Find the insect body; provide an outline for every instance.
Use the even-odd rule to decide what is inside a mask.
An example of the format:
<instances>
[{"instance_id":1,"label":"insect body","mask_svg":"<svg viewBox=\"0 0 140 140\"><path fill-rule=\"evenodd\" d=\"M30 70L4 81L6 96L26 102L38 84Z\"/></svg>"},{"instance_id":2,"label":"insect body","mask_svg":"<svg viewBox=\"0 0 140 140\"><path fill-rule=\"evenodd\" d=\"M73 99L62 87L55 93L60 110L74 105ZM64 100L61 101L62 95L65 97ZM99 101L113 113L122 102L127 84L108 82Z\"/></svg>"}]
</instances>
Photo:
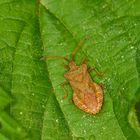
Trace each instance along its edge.
<instances>
[{"instance_id":1,"label":"insect body","mask_svg":"<svg viewBox=\"0 0 140 140\"><path fill-rule=\"evenodd\" d=\"M82 110L86 112L91 114L95 114L99 112L101 108L103 101L103 91L102 87L98 84L94 82L93 81L91 78L87 69L87 65L88 64L84 63L79 66L78 67L74 61L74 57L78 49L82 44L83 42L89 38L90 37L86 37L82 42L80 42L72 54L72 60L67 59L66 57L58 56L51 57L56 58L64 58L68 63L69 71L63 75L65 76L63 77L67 78L73 90L73 101L76 106Z\"/></svg>"},{"instance_id":2,"label":"insect body","mask_svg":"<svg viewBox=\"0 0 140 140\"><path fill-rule=\"evenodd\" d=\"M98 113L101 108L103 100L103 92L101 86L94 82L92 80L87 70L87 65L85 64L80 65L82 66L77 66L74 61L70 61L72 62L69 62L70 71L65 74L64 73L64 77L68 79L72 88L74 93L73 94L73 101L77 107L86 112L91 114L95 114Z\"/></svg>"}]
</instances>

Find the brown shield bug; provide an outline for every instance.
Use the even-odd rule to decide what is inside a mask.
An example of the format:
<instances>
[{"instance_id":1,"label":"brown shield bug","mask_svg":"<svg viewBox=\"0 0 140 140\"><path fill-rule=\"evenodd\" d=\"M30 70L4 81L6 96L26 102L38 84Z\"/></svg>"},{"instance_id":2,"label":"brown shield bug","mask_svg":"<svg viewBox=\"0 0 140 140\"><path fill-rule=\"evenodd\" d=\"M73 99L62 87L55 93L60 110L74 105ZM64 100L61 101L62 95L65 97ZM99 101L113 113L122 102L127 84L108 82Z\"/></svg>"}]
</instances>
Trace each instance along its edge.
<instances>
[{"instance_id":1,"label":"brown shield bug","mask_svg":"<svg viewBox=\"0 0 140 140\"><path fill-rule=\"evenodd\" d=\"M88 36L88 37L81 41L75 49L72 54L71 60L68 59L68 58L61 56L49 56L46 58L61 58L65 59L68 63L67 68L69 68L69 70L68 72L64 74L64 76L68 81L68 82L71 86L73 90L73 98L72 98L74 103L77 107L85 112L92 114L95 114L99 112L102 106L103 100L103 90L101 85L94 82L90 76L89 72L87 68L87 64L83 62L80 66L76 65L75 61L74 63L74 58L76 53L80 47L85 41L91 37L92 36ZM98 73L96 69L94 69L97 73L98 75ZM65 85L66 83L63 83L63 87Z\"/></svg>"}]
</instances>

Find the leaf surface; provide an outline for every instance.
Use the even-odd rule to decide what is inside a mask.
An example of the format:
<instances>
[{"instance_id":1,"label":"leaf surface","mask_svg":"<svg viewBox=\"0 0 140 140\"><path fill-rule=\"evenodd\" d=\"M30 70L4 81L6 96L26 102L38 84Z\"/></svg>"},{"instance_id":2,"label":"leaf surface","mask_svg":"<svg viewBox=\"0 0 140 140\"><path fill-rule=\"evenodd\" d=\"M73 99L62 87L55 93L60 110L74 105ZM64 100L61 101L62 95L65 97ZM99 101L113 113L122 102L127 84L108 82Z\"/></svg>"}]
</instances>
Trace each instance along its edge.
<instances>
[{"instance_id":1,"label":"leaf surface","mask_svg":"<svg viewBox=\"0 0 140 140\"><path fill-rule=\"evenodd\" d=\"M66 140L115 140L140 140L140 134L139 117L140 112L138 106L140 99L140 50L139 42L140 22L139 18L140 14L140 3L138 0L134 1L127 0L123 1L118 0L114 1L73 0L69 1L43 0L39 1L33 0L0 0L0 139L3 140ZM89 35L93 36L84 43L75 55L75 61L78 66L85 57L88 61L88 68L95 67L105 75L99 78L94 72L90 73L91 77L95 82L103 84L104 98L102 109L98 114L94 115L87 114L76 107L71 100L73 93L72 89L70 85L65 85L66 93L61 85L66 81L64 75L67 71L62 65L68 63L61 59L52 59L44 60L44 56L64 56L70 59L73 51L79 42ZM68 94L68 97L64 97Z\"/></svg>"}]
</instances>

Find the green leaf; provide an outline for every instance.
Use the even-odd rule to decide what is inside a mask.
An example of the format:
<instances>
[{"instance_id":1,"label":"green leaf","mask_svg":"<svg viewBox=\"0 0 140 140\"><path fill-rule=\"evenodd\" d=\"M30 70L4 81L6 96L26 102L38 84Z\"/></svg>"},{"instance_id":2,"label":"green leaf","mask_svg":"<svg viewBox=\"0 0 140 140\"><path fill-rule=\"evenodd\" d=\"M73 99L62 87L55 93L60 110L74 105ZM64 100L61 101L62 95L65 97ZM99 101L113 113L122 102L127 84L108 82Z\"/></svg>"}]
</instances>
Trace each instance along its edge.
<instances>
[{"instance_id":1,"label":"green leaf","mask_svg":"<svg viewBox=\"0 0 140 140\"><path fill-rule=\"evenodd\" d=\"M139 18L140 14L140 3L138 0L134 1L126 0L103 1L89 0L85 1L79 0L64 1L50 0L0 0L0 140L63 140L109 140L140 140L139 112L136 106L140 100L140 54L139 36L140 28L140 22ZM68 71L62 65L67 63L62 59L53 59L43 60L43 56L64 56L71 58L72 53L79 42L89 35L93 37L85 42L75 55L75 62L79 66L85 57L88 61L88 67L95 67L100 71L104 73L104 77L98 77L94 72L90 74L94 81L98 83L102 83L104 87L104 100L102 108L98 114L94 115L87 114L76 107L71 100L73 92L70 85L65 86L68 95L65 99L66 94L61 86L66 80L63 74Z\"/></svg>"},{"instance_id":2,"label":"green leaf","mask_svg":"<svg viewBox=\"0 0 140 140\"><path fill-rule=\"evenodd\" d=\"M59 139L61 138L63 140L67 139L71 140L72 138L72 134L69 129L69 127L66 121L65 120L64 115L61 110L57 101L53 93L49 98L49 99L46 105L46 109L44 115L46 117L44 117L42 133L42 138L43 140L50 139Z\"/></svg>"},{"instance_id":3,"label":"green leaf","mask_svg":"<svg viewBox=\"0 0 140 140\"><path fill-rule=\"evenodd\" d=\"M64 101L63 99L64 93L60 84L64 82L65 80L63 76L66 71L61 65L65 61L61 60L48 60L48 69L51 81L55 91L56 96L69 127L75 137L82 137L86 139L89 139L93 137L96 139L131 139L140 139L137 134L132 128L128 120L128 114L131 103L139 86L139 80L137 72L136 62L135 58L139 40L138 33L139 35L139 22L138 17L139 14L136 7L140 4L136 2L131 3L118 1L113 3L104 1L79 1L81 0L63 2L65 1L58 2L42 0L41 2L43 6L40 7L40 20L42 27L41 31L44 44L44 55L53 56L63 56L70 57L77 43L84 38L91 34L93 38L85 43L81 49L76 55L75 61L78 65L85 56L89 61L89 67L95 66L106 74L105 76L98 81L103 83L105 87L104 92L104 102L103 107L100 113L94 116L89 115L81 111L69 102L69 101L72 96L72 90L68 87L69 98ZM92 75L92 79L98 79ZM132 5L133 5L133 8L128 8ZM129 13L125 11L129 9ZM57 67L57 70L54 68Z\"/></svg>"},{"instance_id":4,"label":"green leaf","mask_svg":"<svg viewBox=\"0 0 140 140\"><path fill-rule=\"evenodd\" d=\"M43 115L44 111L44 105L46 101L46 98L49 94L49 88L46 83L47 82L46 75L46 70L45 63L40 62L41 50L42 52L39 36L39 25L37 20L36 11L36 1L24 1L26 0L18 1L13 1L9 0L9 1L5 0L0 2L0 14L1 12L0 20L0 25L1 29L0 31L1 37L0 41L1 45L0 58L0 70L1 68L0 83L1 87L5 90L5 96L12 96L13 100L15 100L11 103L10 110L8 109L5 111L12 115L3 118L2 113L0 114L2 123L1 133L11 140L22 140L28 138L24 134L25 132L20 128L24 128L26 131L26 135L29 131L29 139L33 138L34 139L39 139L41 130L42 123L41 119ZM20 126L17 130L16 122ZM5 107L3 99L2 107ZM14 122L13 118L14 118L18 121ZM9 102L8 97L6 102ZM20 134L19 132L19 128L21 129ZM10 124L11 121L14 124ZM48 94L45 92L48 91ZM18 137L17 133L19 133ZM2 98L2 91L1 96Z\"/></svg>"}]
</instances>

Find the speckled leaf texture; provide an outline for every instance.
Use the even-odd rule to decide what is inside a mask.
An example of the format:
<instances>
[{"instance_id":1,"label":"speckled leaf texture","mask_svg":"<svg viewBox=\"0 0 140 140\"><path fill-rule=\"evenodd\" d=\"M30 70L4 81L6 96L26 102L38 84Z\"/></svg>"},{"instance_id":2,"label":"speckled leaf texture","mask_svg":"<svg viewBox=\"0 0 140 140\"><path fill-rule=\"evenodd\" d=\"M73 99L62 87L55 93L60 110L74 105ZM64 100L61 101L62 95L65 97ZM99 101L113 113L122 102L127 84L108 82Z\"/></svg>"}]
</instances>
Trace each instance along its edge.
<instances>
[{"instance_id":1,"label":"speckled leaf texture","mask_svg":"<svg viewBox=\"0 0 140 140\"><path fill-rule=\"evenodd\" d=\"M0 0L0 140L140 140L140 0L49 0ZM104 101L101 110L98 114L94 115L87 114L76 107L72 101L73 92L69 84L65 86L66 92L61 85L66 81L63 74L68 71L63 65L68 63L62 59L43 59L47 56L64 56L71 59L72 53L78 43L89 35L93 36L84 43L75 56L75 61L77 65L81 64L82 60L86 59L88 63L88 68L96 67L100 71L104 73L102 77L97 76L94 71L90 73L92 80L103 85L104 97Z\"/></svg>"}]
</instances>

